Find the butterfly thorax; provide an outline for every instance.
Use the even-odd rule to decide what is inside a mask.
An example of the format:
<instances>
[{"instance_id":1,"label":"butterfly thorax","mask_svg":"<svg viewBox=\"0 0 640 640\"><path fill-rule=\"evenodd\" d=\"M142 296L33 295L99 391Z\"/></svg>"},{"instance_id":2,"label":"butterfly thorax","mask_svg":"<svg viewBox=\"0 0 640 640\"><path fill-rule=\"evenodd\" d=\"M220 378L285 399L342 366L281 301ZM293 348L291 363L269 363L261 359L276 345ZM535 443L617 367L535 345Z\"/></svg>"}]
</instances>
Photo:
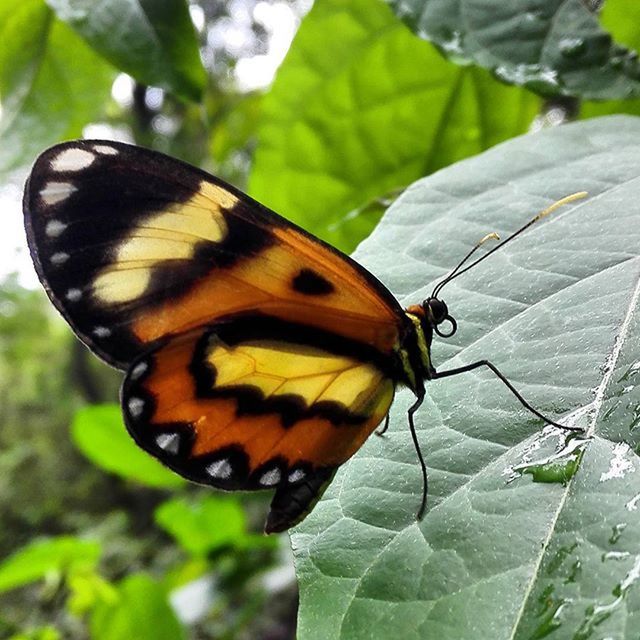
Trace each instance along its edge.
<instances>
[{"instance_id":1,"label":"butterfly thorax","mask_svg":"<svg viewBox=\"0 0 640 640\"><path fill-rule=\"evenodd\" d=\"M435 371L432 365L430 352L433 333L432 327L425 315L423 308L417 304L406 309L407 327L406 334L397 351L400 361L405 384L414 391L421 387L423 380L430 379Z\"/></svg>"},{"instance_id":2,"label":"butterfly thorax","mask_svg":"<svg viewBox=\"0 0 640 640\"><path fill-rule=\"evenodd\" d=\"M423 380L428 380L435 377L436 371L432 364L430 351L434 330L441 338L448 338L454 335L457 329L457 324L455 320L449 313L447 306L443 301L432 295L418 305L411 305L405 310L406 324L406 332L397 351L402 369L401 373L403 381L415 392L419 393L424 391ZM443 330L443 323L448 323L448 330Z\"/></svg>"}]
</instances>

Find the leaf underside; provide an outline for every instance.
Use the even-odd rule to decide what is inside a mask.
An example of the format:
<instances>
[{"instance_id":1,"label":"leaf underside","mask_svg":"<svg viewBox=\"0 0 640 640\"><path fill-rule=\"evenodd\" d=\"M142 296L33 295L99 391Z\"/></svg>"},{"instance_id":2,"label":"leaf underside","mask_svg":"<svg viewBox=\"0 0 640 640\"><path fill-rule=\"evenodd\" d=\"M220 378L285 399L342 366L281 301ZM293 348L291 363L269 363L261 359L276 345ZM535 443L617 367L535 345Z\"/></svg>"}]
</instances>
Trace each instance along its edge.
<instances>
[{"instance_id":1,"label":"leaf underside","mask_svg":"<svg viewBox=\"0 0 640 640\"><path fill-rule=\"evenodd\" d=\"M339 473L315 511L291 534L301 591L299 638L531 639L637 638L640 625L640 466L637 456L640 410L640 320L638 312L640 264L640 118L610 116L518 138L415 183L386 214L376 231L356 252L356 258L376 274L406 305L427 298L433 284L480 238L492 230L504 237L558 198L577 191L589 191L588 198L567 205L445 289L442 295L460 328L452 339L435 341L432 355L439 371L485 358L492 360L534 406L551 417L587 428L590 441L570 440L527 413L497 379L484 370L429 383L427 399L415 418L429 470L429 501L424 521L415 522L421 489L419 468L405 419L412 397L406 390L398 393L392 410L390 430L384 438L372 437Z\"/></svg>"},{"instance_id":2,"label":"leaf underside","mask_svg":"<svg viewBox=\"0 0 640 640\"><path fill-rule=\"evenodd\" d=\"M386 0L398 15L419 35L437 45L446 56L458 62L471 61L494 72L496 76L508 83L527 87L543 95L570 95L593 100L622 99L640 95L640 64L634 51L614 42L611 36L600 24L597 13L583 0L516 0L500 3L491 0Z\"/></svg>"}]
</instances>

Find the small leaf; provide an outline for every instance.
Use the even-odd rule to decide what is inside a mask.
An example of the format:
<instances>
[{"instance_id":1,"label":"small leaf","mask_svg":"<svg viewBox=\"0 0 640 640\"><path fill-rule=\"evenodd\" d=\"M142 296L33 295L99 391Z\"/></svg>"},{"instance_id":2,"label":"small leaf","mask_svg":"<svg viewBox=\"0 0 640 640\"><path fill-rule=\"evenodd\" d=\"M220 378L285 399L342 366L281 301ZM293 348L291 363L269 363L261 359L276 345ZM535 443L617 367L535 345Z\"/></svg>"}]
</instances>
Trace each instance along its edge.
<instances>
[{"instance_id":1,"label":"small leaf","mask_svg":"<svg viewBox=\"0 0 640 640\"><path fill-rule=\"evenodd\" d=\"M186 99L199 101L206 81L206 75L200 59L197 40L186 2L182 0L164 0L160 2L150 2L146 0L104 0L97 8L93 0L48 0L49 5L55 10L59 18L66 22L107 60L142 83L157 86Z\"/></svg>"},{"instance_id":2,"label":"small leaf","mask_svg":"<svg viewBox=\"0 0 640 640\"><path fill-rule=\"evenodd\" d=\"M0 9L0 37L3 43L0 53L0 98L2 105L0 120L0 176L30 163L43 148L63 139L81 136L83 127L102 116L116 72L95 54L64 24L54 18L50 10L40 1L5 0Z\"/></svg>"},{"instance_id":3,"label":"small leaf","mask_svg":"<svg viewBox=\"0 0 640 640\"><path fill-rule=\"evenodd\" d=\"M186 551L194 555L204 555L222 547L234 545L241 538L246 535L246 525L244 511L237 499L204 494L197 499L176 498L166 501L156 509L155 516L156 522L178 541Z\"/></svg>"},{"instance_id":4,"label":"small leaf","mask_svg":"<svg viewBox=\"0 0 640 640\"><path fill-rule=\"evenodd\" d=\"M98 603L103 602L111 603L116 601L118 597L115 587L101 576L94 572L78 572L67 579L67 586L70 592L66 604L66 609L74 615L79 617L91 611Z\"/></svg>"},{"instance_id":5,"label":"small leaf","mask_svg":"<svg viewBox=\"0 0 640 640\"><path fill-rule=\"evenodd\" d=\"M374 233L356 252L356 258L383 280L406 305L425 299L435 283L486 233L497 230L503 238L557 198L585 189L590 195L559 210L441 291L459 330L451 340L436 339L433 344L434 367L442 371L488 357L533 406L554 419L586 428L588 437L577 439L545 425L525 410L493 374L482 370L429 382L427 398L416 416L417 434L429 468L428 507L423 521L415 522L423 485L405 413L414 399L405 389L396 395L386 438L370 438L358 454L343 466L317 507L292 535L301 595L298 636L302 640L319 638L429 639L491 638L496 640L636 638L636 611L640 595L640 212L640 117L611 117L576 123L518 138L415 183L393 204Z\"/></svg>"},{"instance_id":6,"label":"small leaf","mask_svg":"<svg viewBox=\"0 0 640 640\"><path fill-rule=\"evenodd\" d=\"M146 486L158 488L174 488L184 485L184 479L172 472L137 446L127 432L123 423L119 407L115 405L103 405L87 407L77 412L72 423L72 436L75 443L85 456L102 469L116 474L128 480L133 480Z\"/></svg>"},{"instance_id":7,"label":"small leaf","mask_svg":"<svg viewBox=\"0 0 640 640\"><path fill-rule=\"evenodd\" d=\"M478 152L506 138L525 131L537 111L538 101L533 95L496 83L485 71L473 68L457 69L445 61L432 46L414 37L382 2L329 0L318 2L304 20L269 94L264 98L259 140L249 184L252 196L344 250L350 250L375 227L380 215L363 205L449 163Z\"/></svg>"},{"instance_id":8,"label":"small leaf","mask_svg":"<svg viewBox=\"0 0 640 640\"><path fill-rule=\"evenodd\" d=\"M148 575L136 574L127 577L119 585L119 599L113 603L103 603L97 606L91 618L91 639L96 640L159 640L180 640L185 638L185 633L168 602L166 591Z\"/></svg>"},{"instance_id":9,"label":"small leaf","mask_svg":"<svg viewBox=\"0 0 640 640\"><path fill-rule=\"evenodd\" d=\"M49 572L69 573L80 570L90 569L96 566L101 552L100 546L97 542L84 540L69 536L63 536L44 540L38 540L30 543L20 549L0 563L0 593L14 589L44 578Z\"/></svg>"},{"instance_id":10,"label":"small leaf","mask_svg":"<svg viewBox=\"0 0 640 640\"><path fill-rule=\"evenodd\" d=\"M46 626L22 632L8 637L8 640L61 640L62 636L58 630L50 626Z\"/></svg>"},{"instance_id":11,"label":"small leaf","mask_svg":"<svg viewBox=\"0 0 640 640\"><path fill-rule=\"evenodd\" d=\"M613 42L611 36L600 26L597 16L583 0L552 0L542 3L537 0L513 0L506 2L491 0L387 0L399 16L421 37L435 43L446 56L457 62L472 62L492 71L503 81L525 87L544 95L570 95L593 100L618 99L640 96L640 65L635 52ZM628 23L633 24L632 16L627 16Z\"/></svg>"}]
</instances>

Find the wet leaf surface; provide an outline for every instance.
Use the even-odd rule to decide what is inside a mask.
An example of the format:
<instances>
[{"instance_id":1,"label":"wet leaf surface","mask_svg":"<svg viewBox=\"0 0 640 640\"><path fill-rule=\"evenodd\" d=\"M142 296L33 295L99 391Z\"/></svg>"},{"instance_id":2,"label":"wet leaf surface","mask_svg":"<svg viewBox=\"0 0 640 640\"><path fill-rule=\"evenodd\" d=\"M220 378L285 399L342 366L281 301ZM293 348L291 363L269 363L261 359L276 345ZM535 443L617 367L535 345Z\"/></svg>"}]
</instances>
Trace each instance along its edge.
<instances>
[{"instance_id":1,"label":"wet leaf surface","mask_svg":"<svg viewBox=\"0 0 640 640\"><path fill-rule=\"evenodd\" d=\"M543 95L571 95L593 100L622 99L640 95L640 65L635 51L615 42L599 21L598 16L584 0L512 0L508 3L489 0L387 0L394 10L419 36L436 44L444 55L458 62L473 62L488 69L505 82L527 87ZM634 10L607 12L608 27L633 23Z\"/></svg>"}]
</instances>

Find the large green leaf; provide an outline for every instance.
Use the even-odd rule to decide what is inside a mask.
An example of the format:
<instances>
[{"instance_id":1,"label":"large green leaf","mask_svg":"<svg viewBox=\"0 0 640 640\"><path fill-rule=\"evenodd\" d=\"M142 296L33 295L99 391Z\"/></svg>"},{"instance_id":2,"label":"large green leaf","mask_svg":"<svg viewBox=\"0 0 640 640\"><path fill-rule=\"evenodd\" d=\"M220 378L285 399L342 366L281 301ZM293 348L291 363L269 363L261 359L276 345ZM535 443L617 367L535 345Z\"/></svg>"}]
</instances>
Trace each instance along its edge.
<instances>
[{"instance_id":1,"label":"large green leaf","mask_svg":"<svg viewBox=\"0 0 640 640\"><path fill-rule=\"evenodd\" d=\"M0 565L0 593L23 586L40 579L53 572L70 572L95 568L100 554L100 546L97 542L84 540L68 536L61 537L35 541L23 547L6 559Z\"/></svg>"},{"instance_id":2,"label":"large green leaf","mask_svg":"<svg viewBox=\"0 0 640 640\"><path fill-rule=\"evenodd\" d=\"M602 26L611 32L616 39L626 46L636 50L640 49L640 4L634 0L616 0L612 2L605 2L602 8L601 17Z\"/></svg>"},{"instance_id":3,"label":"large green leaf","mask_svg":"<svg viewBox=\"0 0 640 640\"><path fill-rule=\"evenodd\" d=\"M174 488L183 485L185 481L137 446L127 432L122 419L120 408L115 405L89 406L77 412L72 423L72 436L76 445L95 465L129 480L133 480L149 487L166 488Z\"/></svg>"},{"instance_id":4,"label":"large green leaf","mask_svg":"<svg viewBox=\"0 0 640 640\"><path fill-rule=\"evenodd\" d=\"M386 0L419 36L436 44L444 54L458 62L473 62L492 71L505 82L526 86L544 95L573 95L588 99L619 99L640 95L640 65L635 52L613 42L611 37L600 25L597 17L583 0L512 0L508 2L492 0Z\"/></svg>"},{"instance_id":5,"label":"large green leaf","mask_svg":"<svg viewBox=\"0 0 640 640\"><path fill-rule=\"evenodd\" d=\"M97 51L113 64L143 83L161 87L179 96L193 100L199 100L206 81L206 75L200 59L197 40L185 0L164 0L160 2L149 0L102 0L97 8L94 0L47 0L59 17L70 25Z\"/></svg>"},{"instance_id":6,"label":"large green leaf","mask_svg":"<svg viewBox=\"0 0 640 640\"><path fill-rule=\"evenodd\" d=\"M454 161L476 153L504 139L525 131L536 112L538 101L533 95L501 85L479 68L456 68L444 60L431 45L414 37L381 0L325 0L316 4L301 26L270 93L264 99L258 146L249 184L251 195L308 229L348 251L372 230L380 215L346 216L371 200Z\"/></svg>"},{"instance_id":7,"label":"large green leaf","mask_svg":"<svg viewBox=\"0 0 640 640\"><path fill-rule=\"evenodd\" d=\"M166 591L163 587L145 574L134 574L126 578L120 583L118 596L115 602L101 603L94 611L91 618L91 639L96 640L176 640L180 640L185 637L184 631L168 602Z\"/></svg>"},{"instance_id":8,"label":"large green leaf","mask_svg":"<svg viewBox=\"0 0 640 640\"><path fill-rule=\"evenodd\" d=\"M0 121L0 175L30 163L43 148L62 139L81 136L84 125L102 116L108 99L115 71L98 56L63 23L54 18L50 9L40 0L5 0L0 6L0 99L2 106Z\"/></svg>"},{"instance_id":9,"label":"large green leaf","mask_svg":"<svg viewBox=\"0 0 640 640\"><path fill-rule=\"evenodd\" d=\"M451 340L437 339L433 346L434 364L440 371L489 357L534 406L553 417L586 427L590 440L571 439L528 414L490 371L479 371L428 383L428 398L416 416L418 435L429 466L429 503L423 522L414 520L421 493L420 473L405 416L413 397L402 390L394 403L388 436L370 439L358 454L342 468L321 502L292 535L301 592L299 638L510 639L638 638L640 606L640 464L636 452L640 438L640 257L640 118L614 117L582 122L515 139L414 184L388 212L374 234L358 250L355 257L377 274L407 304L427 297L433 284L481 237L493 229L506 235L555 199L579 190L589 191L589 198L568 205L444 289L443 296L460 329Z\"/></svg>"}]
</instances>

